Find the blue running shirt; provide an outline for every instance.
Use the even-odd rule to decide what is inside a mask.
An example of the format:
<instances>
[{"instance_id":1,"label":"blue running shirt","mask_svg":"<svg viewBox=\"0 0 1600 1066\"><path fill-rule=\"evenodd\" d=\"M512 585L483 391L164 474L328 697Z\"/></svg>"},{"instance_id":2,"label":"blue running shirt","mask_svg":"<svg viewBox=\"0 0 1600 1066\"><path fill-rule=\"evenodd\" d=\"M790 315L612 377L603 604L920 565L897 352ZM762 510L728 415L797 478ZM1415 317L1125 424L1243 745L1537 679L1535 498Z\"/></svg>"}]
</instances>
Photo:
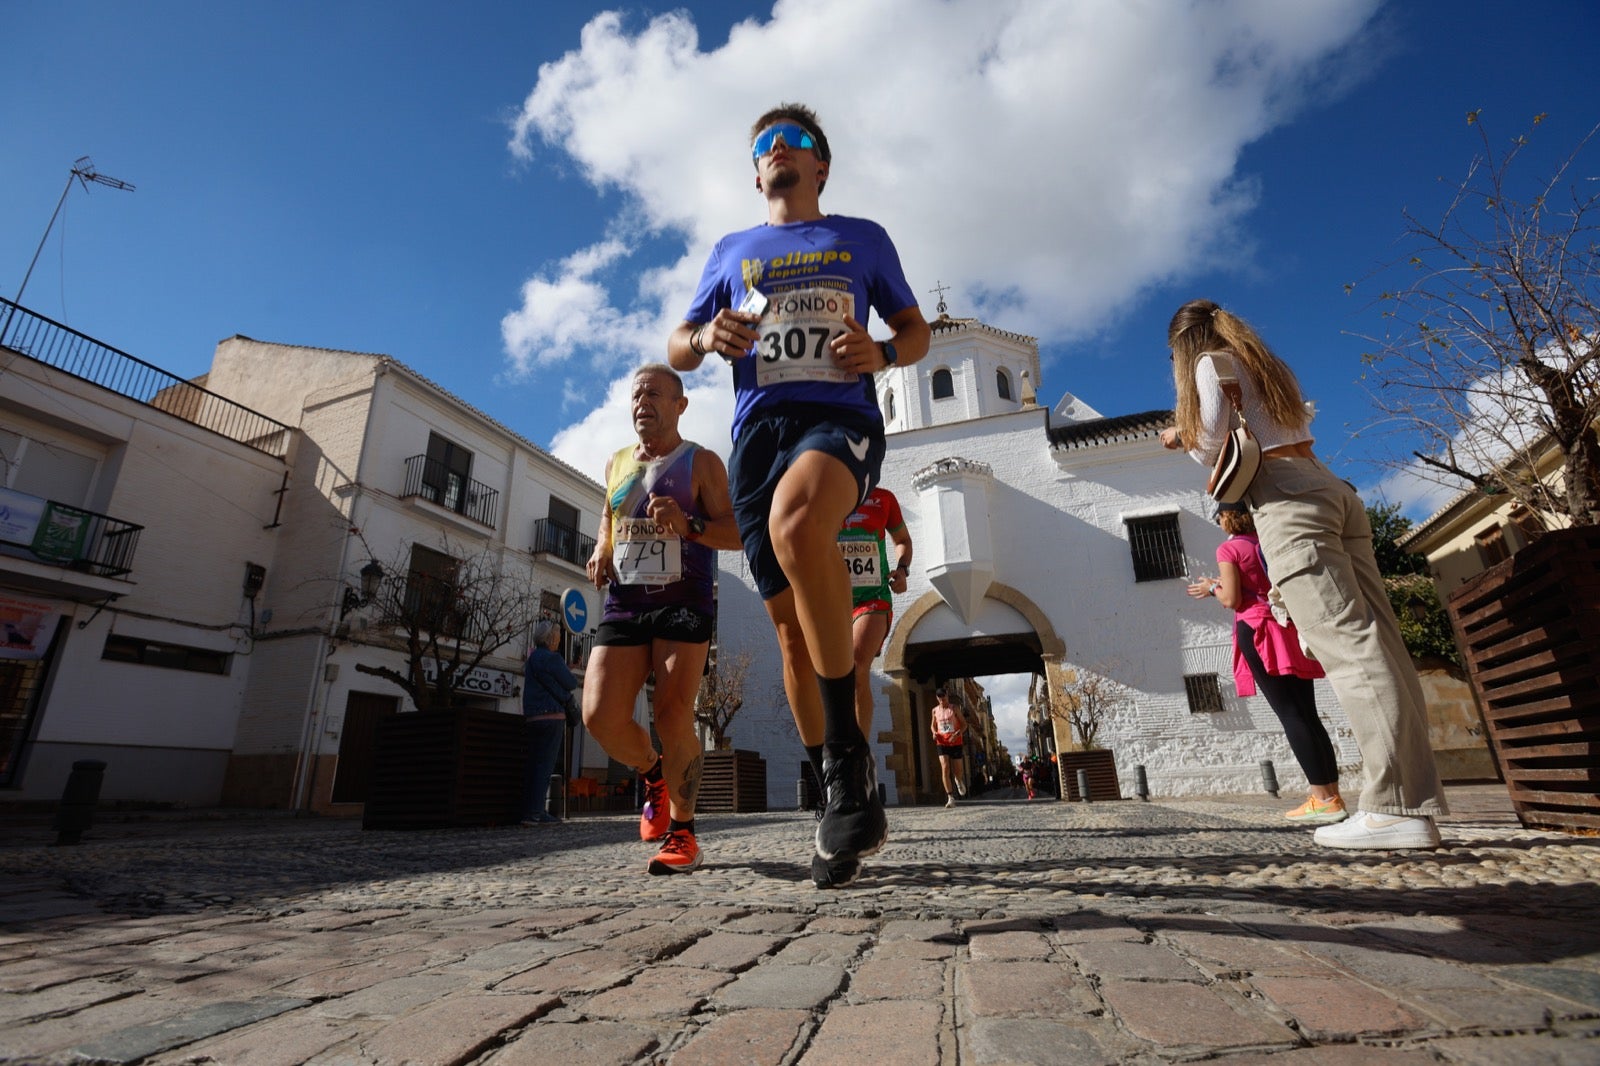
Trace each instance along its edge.
<instances>
[{"instance_id":1,"label":"blue running shirt","mask_svg":"<svg viewBox=\"0 0 1600 1066\"><path fill-rule=\"evenodd\" d=\"M826 216L818 220L756 227L725 236L712 250L685 321L705 324L722 308L738 308L751 288L758 288L771 302L758 327L761 335L752 356L732 361L736 399L732 438L753 414L776 404L799 403L824 404L846 409L874 423L881 423L872 375L843 372L833 365L826 343L843 331L846 313L867 326L869 308L884 320L916 304L893 243L880 224L847 216Z\"/></svg>"}]
</instances>

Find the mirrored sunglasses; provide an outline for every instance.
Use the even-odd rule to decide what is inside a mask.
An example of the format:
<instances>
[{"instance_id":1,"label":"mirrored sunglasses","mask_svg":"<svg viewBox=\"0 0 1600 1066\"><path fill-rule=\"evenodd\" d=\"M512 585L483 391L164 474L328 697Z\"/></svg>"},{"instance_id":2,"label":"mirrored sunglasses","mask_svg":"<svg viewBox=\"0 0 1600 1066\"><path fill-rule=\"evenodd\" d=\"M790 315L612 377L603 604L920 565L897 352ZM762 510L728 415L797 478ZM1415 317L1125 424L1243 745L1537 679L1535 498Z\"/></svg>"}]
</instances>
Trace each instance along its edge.
<instances>
[{"instance_id":1,"label":"mirrored sunglasses","mask_svg":"<svg viewBox=\"0 0 1600 1066\"><path fill-rule=\"evenodd\" d=\"M814 150L816 146L813 136L801 126L793 123L777 123L760 132L753 143L752 158L758 160L774 148L778 136L782 137L785 145L792 149L803 149Z\"/></svg>"}]
</instances>

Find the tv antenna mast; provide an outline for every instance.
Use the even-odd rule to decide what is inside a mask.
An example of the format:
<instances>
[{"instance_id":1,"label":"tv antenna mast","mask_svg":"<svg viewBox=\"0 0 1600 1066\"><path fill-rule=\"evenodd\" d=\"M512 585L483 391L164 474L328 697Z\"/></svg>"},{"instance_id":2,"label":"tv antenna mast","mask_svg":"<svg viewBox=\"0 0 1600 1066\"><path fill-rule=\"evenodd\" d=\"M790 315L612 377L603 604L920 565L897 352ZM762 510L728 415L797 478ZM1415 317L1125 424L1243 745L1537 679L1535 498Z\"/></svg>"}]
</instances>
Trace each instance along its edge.
<instances>
[{"instance_id":1,"label":"tv antenna mast","mask_svg":"<svg viewBox=\"0 0 1600 1066\"><path fill-rule=\"evenodd\" d=\"M7 325L21 299L34 268L75 179L87 192L91 183L133 192L136 186L119 179L99 173L88 155L77 159L70 172L65 186L13 302L13 307L7 316ZM0 340L4 335L4 331L0 329Z\"/></svg>"}]
</instances>

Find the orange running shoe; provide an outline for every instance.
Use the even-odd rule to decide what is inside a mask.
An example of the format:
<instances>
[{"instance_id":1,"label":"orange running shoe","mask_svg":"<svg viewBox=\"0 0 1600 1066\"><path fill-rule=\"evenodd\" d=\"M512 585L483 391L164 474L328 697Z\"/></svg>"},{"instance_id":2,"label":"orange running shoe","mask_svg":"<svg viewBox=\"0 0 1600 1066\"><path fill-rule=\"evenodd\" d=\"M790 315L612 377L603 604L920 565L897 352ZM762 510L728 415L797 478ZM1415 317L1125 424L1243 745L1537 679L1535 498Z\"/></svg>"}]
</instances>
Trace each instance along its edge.
<instances>
[{"instance_id":1,"label":"orange running shoe","mask_svg":"<svg viewBox=\"0 0 1600 1066\"><path fill-rule=\"evenodd\" d=\"M664 778L654 782L643 780L645 797L640 822L640 835L642 840L648 842L659 840L667 836L671 819L667 785Z\"/></svg>"},{"instance_id":2,"label":"orange running shoe","mask_svg":"<svg viewBox=\"0 0 1600 1066\"><path fill-rule=\"evenodd\" d=\"M702 855L693 832L685 828L668 833L660 851L648 864L648 872L653 875L659 875L691 872L701 865Z\"/></svg>"},{"instance_id":3,"label":"orange running shoe","mask_svg":"<svg viewBox=\"0 0 1600 1066\"><path fill-rule=\"evenodd\" d=\"M1347 813L1341 797L1335 796L1325 802L1309 794L1304 804L1284 815L1286 819L1304 824L1324 825L1337 823L1346 819Z\"/></svg>"}]
</instances>

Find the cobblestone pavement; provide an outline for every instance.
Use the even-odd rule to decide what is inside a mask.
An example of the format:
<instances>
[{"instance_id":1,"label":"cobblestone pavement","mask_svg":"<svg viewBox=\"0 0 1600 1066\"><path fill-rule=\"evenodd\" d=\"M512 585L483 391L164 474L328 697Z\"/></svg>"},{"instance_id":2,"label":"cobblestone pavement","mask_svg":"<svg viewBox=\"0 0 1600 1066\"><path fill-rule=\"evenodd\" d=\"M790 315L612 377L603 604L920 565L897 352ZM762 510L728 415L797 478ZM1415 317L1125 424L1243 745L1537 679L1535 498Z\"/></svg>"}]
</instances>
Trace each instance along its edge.
<instances>
[{"instance_id":1,"label":"cobblestone pavement","mask_svg":"<svg viewBox=\"0 0 1600 1066\"><path fill-rule=\"evenodd\" d=\"M56 847L46 819L0 821L0 1061L17 1063L436 1064L834 1064L1164 1063L1201 1060L1274 1066L1374 1063L1600 1063L1600 840L1519 828L1500 785L1454 789L1437 853L1341 853L1318 848L1280 816L1293 802L1263 796L1082 804L975 799L957 808L892 808L890 842L852 888L823 893L808 882L812 818L803 812L700 816L707 866L691 876L647 878L635 818L611 814L534 828L365 833L352 821L274 817L100 817L79 846Z\"/></svg>"}]
</instances>

